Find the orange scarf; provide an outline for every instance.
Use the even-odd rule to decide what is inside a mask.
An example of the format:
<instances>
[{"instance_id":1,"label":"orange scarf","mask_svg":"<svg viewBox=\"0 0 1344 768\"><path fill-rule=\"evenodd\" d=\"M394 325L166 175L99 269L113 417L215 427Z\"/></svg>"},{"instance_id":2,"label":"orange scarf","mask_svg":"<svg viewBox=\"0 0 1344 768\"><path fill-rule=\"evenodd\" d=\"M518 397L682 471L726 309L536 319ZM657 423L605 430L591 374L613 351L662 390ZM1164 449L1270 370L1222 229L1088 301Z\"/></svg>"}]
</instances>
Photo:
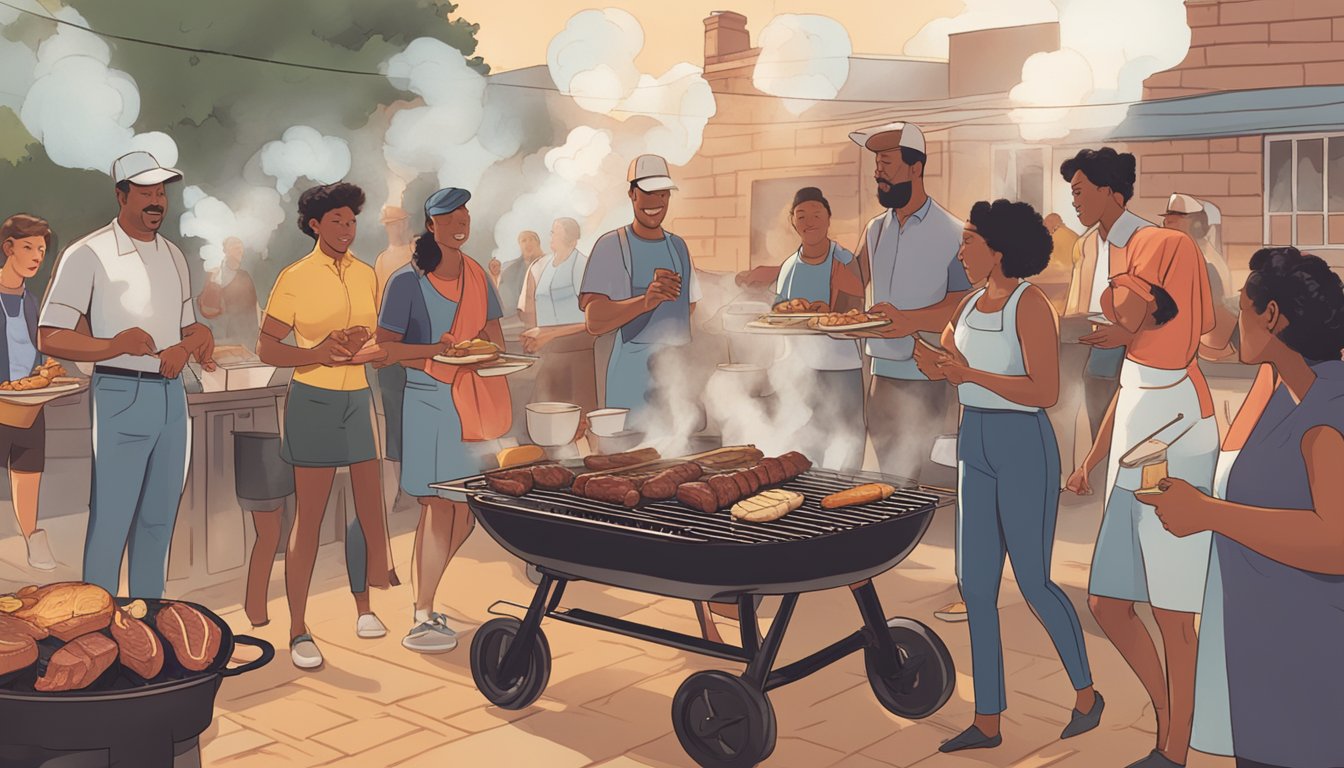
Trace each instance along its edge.
<instances>
[{"instance_id":1,"label":"orange scarf","mask_svg":"<svg viewBox=\"0 0 1344 768\"><path fill-rule=\"evenodd\" d=\"M424 371L435 379L451 385L452 397L461 422L463 440L469 442L487 441L503 436L511 429L512 411L509 387L503 377L482 378L474 371L464 367L449 365L429 359L425 361ZM463 269L457 285L461 288L454 321L449 336L453 343L480 338L487 322L488 291L486 274L483 268L470 258L463 258ZM435 289L451 300L451 284L431 275L425 275Z\"/></svg>"}]
</instances>

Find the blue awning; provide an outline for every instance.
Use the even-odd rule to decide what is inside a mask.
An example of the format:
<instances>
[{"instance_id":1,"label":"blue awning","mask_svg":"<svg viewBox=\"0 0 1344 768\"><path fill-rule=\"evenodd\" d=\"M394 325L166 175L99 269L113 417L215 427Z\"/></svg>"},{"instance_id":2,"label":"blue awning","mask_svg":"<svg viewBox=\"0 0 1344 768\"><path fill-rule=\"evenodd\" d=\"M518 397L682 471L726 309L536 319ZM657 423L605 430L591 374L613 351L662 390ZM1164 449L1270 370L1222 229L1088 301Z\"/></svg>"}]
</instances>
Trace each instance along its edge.
<instances>
[{"instance_id":1,"label":"blue awning","mask_svg":"<svg viewBox=\"0 0 1344 768\"><path fill-rule=\"evenodd\" d=\"M1131 106L1124 121L1112 131L1110 138L1116 140L1146 140L1218 137L1344 130L1344 85L1328 85L1258 89L1215 93L1144 102Z\"/></svg>"}]
</instances>

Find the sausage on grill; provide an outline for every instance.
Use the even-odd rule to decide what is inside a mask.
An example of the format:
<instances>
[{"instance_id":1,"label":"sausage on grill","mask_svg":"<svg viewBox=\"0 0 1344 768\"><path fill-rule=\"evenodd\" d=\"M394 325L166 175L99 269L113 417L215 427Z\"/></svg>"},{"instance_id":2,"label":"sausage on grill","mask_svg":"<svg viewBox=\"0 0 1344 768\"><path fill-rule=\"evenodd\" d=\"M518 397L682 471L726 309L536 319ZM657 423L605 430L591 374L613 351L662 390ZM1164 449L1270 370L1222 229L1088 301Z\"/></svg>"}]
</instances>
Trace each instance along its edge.
<instances>
[{"instance_id":1,"label":"sausage on grill","mask_svg":"<svg viewBox=\"0 0 1344 768\"><path fill-rule=\"evenodd\" d=\"M804 455L796 451L791 451L779 457L780 461L784 463L785 467L788 471L791 479L804 473L812 468L812 462Z\"/></svg>"},{"instance_id":2,"label":"sausage on grill","mask_svg":"<svg viewBox=\"0 0 1344 768\"><path fill-rule=\"evenodd\" d=\"M678 487L676 497L679 502L698 511L708 514L716 512L720 507L716 495L708 482L687 482Z\"/></svg>"},{"instance_id":3,"label":"sausage on grill","mask_svg":"<svg viewBox=\"0 0 1344 768\"><path fill-rule=\"evenodd\" d=\"M549 462L532 466L530 470L534 486L544 490L562 490L569 489L575 480L575 474L570 470L556 463Z\"/></svg>"},{"instance_id":4,"label":"sausage on grill","mask_svg":"<svg viewBox=\"0 0 1344 768\"><path fill-rule=\"evenodd\" d=\"M534 483L532 471L528 468L517 468L486 473L485 480L488 487L493 491L512 496L523 496L532 490Z\"/></svg>"},{"instance_id":5,"label":"sausage on grill","mask_svg":"<svg viewBox=\"0 0 1344 768\"><path fill-rule=\"evenodd\" d=\"M738 499L744 498L752 494L755 490L754 481L754 476L749 472L739 472L730 473L729 477L732 479L736 486L738 494Z\"/></svg>"},{"instance_id":6,"label":"sausage on grill","mask_svg":"<svg viewBox=\"0 0 1344 768\"><path fill-rule=\"evenodd\" d=\"M649 448L639 450L607 455L594 455L584 458L584 464L588 469L596 471L607 471L658 460L660 456L656 449Z\"/></svg>"},{"instance_id":7,"label":"sausage on grill","mask_svg":"<svg viewBox=\"0 0 1344 768\"><path fill-rule=\"evenodd\" d=\"M620 504L632 508L639 504L640 498L640 491L630 479L624 477L599 475L594 477L585 484L583 495L588 498L609 503Z\"/></svg>"},{"instance_id":8,"label":"sausage on grill","mask_svg":"<svg viewBox=\"0 0 1344 768\"><path fill-rule=\"evenodd\" d=\"M714 494L716 501L716 509L728 506L738 498L739 490L737 485L729 476L722 474L710 476L707 482Z\"/></svg>"},{"instance_id":9,"label":"sausage on grill","mask_svg":"<svg viewBox=\"0 0 1344 768\"><path fill-rule=\"evenodd\" d=\"M683 484L697 480L702 475L702 471L698 464L690 462L684 462L660 471L644 482L640 490L644 497L653 500L663 500L670 499L676 496L678 487Z\"/></svg>"},{"instance_id":10,"label":"sausage on grill","mask_svg":"<svg viewBox=\"0 0 1344 768\"><path fill-rule=\"evenodd\" d=\"M762 460L761 464L768 474L771 485L780 484L787 481L789 477L784 468L783 463L777 458L769 457Z\"/></svg>"}]
</instances>

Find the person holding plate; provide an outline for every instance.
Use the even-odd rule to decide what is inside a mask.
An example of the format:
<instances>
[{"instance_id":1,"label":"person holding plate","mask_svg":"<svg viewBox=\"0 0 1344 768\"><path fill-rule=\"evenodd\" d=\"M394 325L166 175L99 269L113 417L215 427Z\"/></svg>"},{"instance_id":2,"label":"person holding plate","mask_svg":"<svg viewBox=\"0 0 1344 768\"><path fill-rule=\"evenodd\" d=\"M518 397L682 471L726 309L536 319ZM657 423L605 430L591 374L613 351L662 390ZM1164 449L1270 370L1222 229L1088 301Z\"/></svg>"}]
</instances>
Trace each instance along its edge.
<instances>
[{"instance_id":1,"label":"person holding plate","mask_svg":"<svg viewBox=\"0 0 1344 768\"><path fill-rule=\"evenodd\" d=\"M1269 400L1262 402L1252 392L1234 424L1229 437L1244 439L1228 470L1223 500L1182 479L1161 480L1161 492L1148 498L1164 528L1179 538L1213 534L1221 591L1219 595L1211 578L1207 601L1219 600L1224 655L1205 653L1210 630L1201 622L1199 675L1226 676L1224 717L1230 713L1230 744L1239 768L1334 768L1344 755L1344 731L1340 730L1344 666L1339 659L1344 637L1344 478L1338 470L1344 461L1344 286L1324 260L1289 247L1259 249L1249 260L1251 272L1239 297L1240 361L1268 367ZM1219 705L1216 689L1212 700L1197 699L1197 717L1208 704Z\"/></svg>"},{"instance_id":2,"label":"person holding plate","mask_svg":"<svg viewBox=\"0 0 1344 768\"><path fill-rule=\"evenodd\" d=\"M356 219L366 200L361 188L342 182L308 189L299 198L298 228L316 241L311 253L282 270L270 295L257 347L258 357L269 366L295 368L285 405L281 456L295 468L296 516L285 559L286 588L291 618L291 659L297 668L312 669L323 665L323 657L306 624L306 605L324 514L337 468L349 467L356 515L349 517L345 542L347 570L358 613L355 634L368 640L386 635L386 628L370 608L367 586L389 587L389 568L378 456L374 435L372 397L364 366L380 357L376 346L364 349L376 322L377 285L374 269L349 251L356 233ZM295 344L284 341L293 332Z\"/></svg>"},{"instance_id":3,"label":"person holding plate","mask_svg":"<svg viewBox=\"0 0 1344 768\"><path fill-rule=\"evenodd\" d=\"M1105 702L1093 687L1083 632L1074 606L1049 575L1059 497L1059 455L1053 428L1044 410L1056 402L1060 388L1058 331L1054 309L1042 289L1026 280L1042 271L1051 258L1051 237L1040 216L1029 204L1002 200L977 202L971 209L958 257L971 284L986 284L965 298L941 335L942 351L917 341L914 359L930 381L944 380L955 386L963 411L958 433L958 489L956 555L958 584L967 608L972 654L975 707L974 724L939 748L944 753L1001 745L1000 719L1007 706L998 609L998 598L1005 556L1010 557L1020 591L1053 641L1076 695L1072 716L1060 738L1071 738L1098 727Z\"/></svg>"},{"instance_id":4,"label":"person holding plate","mask_svg":"<svg viewBox=\"0 0 1344 768\"><path fill-rule=\"evenodd\" d=\"M384 296L378 324L377 341L387 356L380 364L400 364L406 368L403 414L401 485L406 493L420 500L421 514L414 545L415 602L412 626L401 642L406 649L424 653L443 653L456 647L457 637L444 614L434 610L435 593L451 559L474 529L474 519L463 494L433 489L432 484L476 474L484 468L488 444L507 433L512 423L511 393L504 377L481 378L472 365L458 365L435 358L449 353L457 343L481 340L503 350L500 299L484 268L462 251L471 233L470 192L446 187L429 196L424 207L426 232L415 238L411 263L392 274Z\"/></svg>"},{"instance_id":5,"label":"person holding plate","mask_svg":"<svg viewBox=\"0 0 1344 768\"><path fill-rule=\"evenodd\" d=\"M1164 530L1144 494L1144 468L1121 462L1127 453L1152 441L1165 445L1167 473L1206 490L1212 486L1219 437L1210 391L1196 360L1201 337L1213 329L1213 304L1205 261L1193 240L1183 232L1155 227L1125 209L1133 192L1136 164L1134 156L1106 147L1099 150L1084 149L1061 165L1061 175L1071 186L1074 205L1084 226L1099 225L1097 271L1106 270L1100 300L1106 323L1080 341L1102 347L1125 348L1118 390L1083 465L1072 473L1066 485L1073 493L1090 493L1089 472L1109 456L1104 513L1093 556L1089 585L1090 607L1101 628L1137 675L1153 703L1157 720L1156 748L1129 768L1169 768L1185 764L1193 720L1197 645L1194 619L1202 610L1209 559L1209 535L1178 538ZM1135 611L1135 603L1150 603L1163 640L1165 668L1147 627Z\"/></svg>"}]
</instances>

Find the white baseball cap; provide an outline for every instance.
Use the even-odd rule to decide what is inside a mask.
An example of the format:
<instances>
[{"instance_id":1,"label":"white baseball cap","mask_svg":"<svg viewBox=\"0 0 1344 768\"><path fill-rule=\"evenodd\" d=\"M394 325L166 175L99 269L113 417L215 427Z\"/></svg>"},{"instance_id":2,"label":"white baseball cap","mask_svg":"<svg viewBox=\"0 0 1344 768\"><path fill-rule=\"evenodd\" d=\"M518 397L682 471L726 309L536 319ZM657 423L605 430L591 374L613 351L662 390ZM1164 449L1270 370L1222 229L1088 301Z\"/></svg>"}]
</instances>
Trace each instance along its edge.
<instances>
[{"instance_id":1,"label":"white baseball cap","mask_svg":"<svg viewBox=\"0 0 1344 768\"><path fill-rule=\"evenodd\" d=\"M178 169L162 167L150 152L136 151L125 154L114 161L111 172L114 182L118 184L124 181L143 186L181 180L183 176Z\"/></svg>"},{"instance_id":2,"label":"white baseball cap","mask_svg":"<svg viewBox=\"0 0 1344 768\"><path fill-rule=\"evenodd\" d=\"M1204 205L1190 195L1175 193L1170 196L1166 212L1168 214L1190 214L1199 212L1204 210Z\"/></svg>"},{"instance_id":3,"label":"white baseball cap","mask_svg":"<svg viewBox=\"0 0 1344 768\"><path fill-rule=\"evenodd\" d=\"M676 190L677 187L671 178L668 165L665 159L657 155L645 154L637 157L631 164L628 172L627 181L635 184L642 190L646 192L653 192L665 190Z\"/></svg>"},{"instance_id":4,"label":"white baseball cap","mask_svg":"<svg viewBox=\"0 0 1344 768\"><path fill-rule=\"evenodd\" d=\"M855 131L849 134L850 139L859 145L875 153L887 151L903 147L927 154L924 135L919 127L911 123L899 121Z\"/></svg>"}]
</instances>

